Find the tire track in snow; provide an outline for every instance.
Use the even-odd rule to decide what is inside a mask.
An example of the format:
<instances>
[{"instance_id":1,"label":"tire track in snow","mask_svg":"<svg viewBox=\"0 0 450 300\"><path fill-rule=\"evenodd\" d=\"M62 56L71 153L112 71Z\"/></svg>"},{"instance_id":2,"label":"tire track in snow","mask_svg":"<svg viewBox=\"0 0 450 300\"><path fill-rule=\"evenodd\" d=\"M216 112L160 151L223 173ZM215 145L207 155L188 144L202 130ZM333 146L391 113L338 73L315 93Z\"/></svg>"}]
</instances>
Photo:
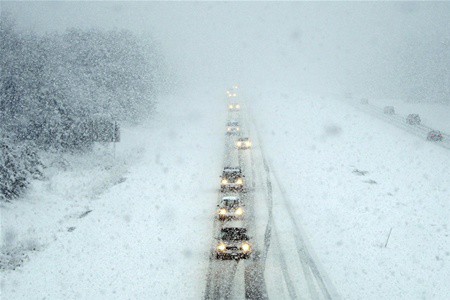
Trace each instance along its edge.
<instances>
[{"instance_id":1,"label":"tire track in snow","mask_svg":"<svg viewBox=\"0 0 450 300\"><path fill-rule=\"evenodd\" d=\"M264 172L260 173L265 175L265 180L261 177L266 186L266 197L265 197L268 208L268 213L269 215L264 237L264 251L262 256L263 258L263 268L265 271L267 257L273 235L276 244L280 250L280 254L277 256L281 268L284 281L285 281L288 292L291 299L297 299L294 285L287 268L287 262L284 254L281 250L281 244L278 237L276 227L273 221L273 193L272 184L270 178L269 169L267 165L263 163ZM264 160L264 156L262 154L262 150L259 135L254 127L256 133L255 137L258 141L259 146L260 144L261 156L261 160ZM252 171L254 175L256 172L256 168L254 160L252 155L251 163L252 165ZM256 125L252 122L253 127Z\"/></svg>"},{"instance_id":2,"label":"tire track in snow","mask_svg":"<svg viewBox=\"0 0 450 300\"><path fill-rule=\"evenodd\" d=\"M332 295L336 298L338 297L331 282L325 277L325 273L319 270L319 268L307 246L304 238L299 226L293 213L292 207L287 193L283 187L279 178L271 162L267 160L263 149L262 140L255 120L252 115L251 119L258 139L259 140L263 163L268 178L270 178L270 173L274 177L276 185L280 191L284 205L288 214L289 218L292 223L293 233L295 238L295 242L297 246L297 253L302 263L303 272L307 281L308 288L310 289L311 297L314 298L318 298L313 279L310 275L313 275L315 280L321 291L323 296L327 299L332 299ZM269 186L272 187L271 183Z\"/></svg>"},{"instance_id":3,"label":"tire track in snow","mask_svg":"<svg viewBox=\"0 0 450 300\"><path fill-rule=\"evenodd\" d=\"M271 244L272 236L275 240L275 243L280 250L280 254L277 255L284 281L287 287L288 292L291 299L297 299L297 297L292 279L289 274L287 267L287 261L284 254L281 250L281 246L273 219L273 213L272 209L273 205L273 196L272 183L271 183L268 165L264 163L264 157L262 153L262 149L260 146L262 165L264 170L259 172L256 171L256 166L254 156L255 150L252 151L250 157L252 173L253 178L256 178L257 172L261 178L261 182L266 189L266 200L268 212L268 219L264 236L264 245L263 252L261 256L261 260L262 272L265 273L267 255ZM254 127L248 126L249 122L246 123L250 134L253 130L257 133L254 135L248 134L253 137L253 139L259 141L255 144L261 145L259 134ZM253 187L255 187L255 179L253 182ZM254 125L253 121L251 124Z\"/></svg>"}]
</instances>

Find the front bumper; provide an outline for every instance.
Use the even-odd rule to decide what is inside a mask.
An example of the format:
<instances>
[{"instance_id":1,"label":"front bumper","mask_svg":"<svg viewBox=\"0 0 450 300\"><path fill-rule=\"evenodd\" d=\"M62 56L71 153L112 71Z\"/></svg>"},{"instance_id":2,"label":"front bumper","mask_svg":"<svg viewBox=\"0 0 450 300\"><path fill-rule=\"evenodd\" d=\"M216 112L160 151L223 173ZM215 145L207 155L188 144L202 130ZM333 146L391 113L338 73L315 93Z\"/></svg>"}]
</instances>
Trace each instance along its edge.
<instances>
[{"instance_id":1,"label":"front bumper","mask_svg":"<svg viewBox=\"0 0 450 300\"><path fill-rule=\"evenodd\" d=\"M248 259L250 256L251 252L247 252L245 253L241 251L230 250L226 250L222 252L216 252L216 258L219 259L223 260L238 259Z\"/></svg>"},{"instance_id":2,"label":"front bumper","mask_svg":"<svg viewBox=\"0 0 450 300\"><path fill-rule=\"evenodd\" d=\"M238 184L230 183L228 184L221 184L221 190L242 190L243 188L243 184Z\"/></svg>"},{"instance_id":3,"label":"front bumper","mask_svg":"<svg viewBox=\"0 0 450 300\"><path fill-rule=\"evenodd\" d=\"M226 214L217 214L217 218L222 221L227 220L239 220L243 219L243 214L239 215L237 215L234 213L228 213Z\"/></svg>"}]
</instances>

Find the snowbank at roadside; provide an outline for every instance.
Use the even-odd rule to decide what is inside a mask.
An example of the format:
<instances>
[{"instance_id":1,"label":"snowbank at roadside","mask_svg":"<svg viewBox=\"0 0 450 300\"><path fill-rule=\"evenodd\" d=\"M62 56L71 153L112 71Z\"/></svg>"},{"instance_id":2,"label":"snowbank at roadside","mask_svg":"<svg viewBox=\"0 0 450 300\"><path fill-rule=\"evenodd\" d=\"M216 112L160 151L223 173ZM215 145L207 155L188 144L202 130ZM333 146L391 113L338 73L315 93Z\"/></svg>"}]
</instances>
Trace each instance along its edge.
<instances>
[{"instance_id":1,"label":"snowbank at roadside","mask_svg":"<svg viewBox=\"0 0 450 300\"><path fill-rule=\"evenodd\" d=\"M442 131L448 134L450 133L450 105L442 103L420 103L406 102L397 100L387 99L369 99L370 103L379 107L382 108L385 106L394 106L397 115L398 114L404 116L411 114L419 114L422 124L426 125L434 129Z\"/></svg>"}]
</instances>

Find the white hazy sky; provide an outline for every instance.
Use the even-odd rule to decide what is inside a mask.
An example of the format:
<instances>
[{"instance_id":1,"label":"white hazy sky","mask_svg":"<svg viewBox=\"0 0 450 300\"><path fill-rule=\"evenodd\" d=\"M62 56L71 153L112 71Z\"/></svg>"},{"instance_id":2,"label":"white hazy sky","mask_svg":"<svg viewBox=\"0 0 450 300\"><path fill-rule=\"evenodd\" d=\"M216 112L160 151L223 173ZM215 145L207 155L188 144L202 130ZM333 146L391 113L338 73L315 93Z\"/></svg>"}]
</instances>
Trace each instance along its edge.
<instances>
[{"instance_id":1,"label":"white hazy sky","mask_svg":"<svg viewBox=\"0 0 450 300\"><path fill-rule=\"evenodd\" d=\"M109 2L1 2L2 10L10 11L21 28L44 32L76 27L126 28L140 34L151 34L162 46L167 58L185 78L194 79L198 83L225 85L235 81L265 84L300 85L307 91L341 91L347 89L376 94L383 90L387 94L401 83L395 66L396 54L406 39L420 39L431 36L444 42L450 38L450 4L443 2L403 2L399 3L387 2L212 2Z\"/></svg>"}]
</instances>

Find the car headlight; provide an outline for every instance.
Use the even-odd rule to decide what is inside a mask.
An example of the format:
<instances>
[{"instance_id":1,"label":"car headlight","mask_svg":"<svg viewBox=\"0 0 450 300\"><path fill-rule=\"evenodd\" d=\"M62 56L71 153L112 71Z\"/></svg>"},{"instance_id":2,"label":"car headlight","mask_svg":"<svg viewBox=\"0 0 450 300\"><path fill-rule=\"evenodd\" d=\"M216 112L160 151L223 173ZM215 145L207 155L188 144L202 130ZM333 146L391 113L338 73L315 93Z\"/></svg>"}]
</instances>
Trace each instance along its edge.
<instances>
[{"instance_id":1,"label":"car headlight","mask_svg":"<svg viewBox=\"0 0 450 300\"><path fill-rule=\"evenodd\" d=\"M221 184L227 184L228 182L228 180L226 179L222 179L221 182Z\"/></svg>"},{"instance_id":2,"label":"car headlight","mask_svg":"<svg viewBox=\"0 0 450 300\"><path fill-rule=\"evenodd\" d=\"M217 250L221 252L226 250L226 245L223 243L222 243L217 246Z\"/></svg>"},{"instance_id":3,"label":"car headlight","mask_svg":"<svg viewBox=\"0 0 450 300\"><path fill-rule=\"evenodd\" d=\"M236 108L239 109L240 107L240 105L236 105Z\"/></svg>"},{"instance_id":4,"label":"car headlight","mask_svg":"<svg viewBox=\"0 0 450 300\"><path fill-rule=\"evenodd\" d=\"M221 215L225 215L227 212L227 210L223 208L219 210L219 214Z\"/></svg>"},{"instance_id":5,"label":"car headlight","mask_svg":"<svg viewBox=\"0 0 450 300\"><path fill-rule=\"evenodd\" d=\"M243 146L242 145L242 142L238 142L235 144L239 147Z\"/></svg>"},{"instance_id":6,"label":"car headlight","mask_svg":"<svg viewBox=\"0 0 450 300\"><path fill-rule=\"evenodd\" d=\"M229 109L233 109L233 105L229 105Z\"/></svg>"},{"instance_id":7,"label":"car headlight","mask_svg":"<svg viewBox=\"0 0 450 300\"><path fill-rule=\"evenodd\" d=\"M236 215L241 216L244 212L242 208L240 207L236 209L235 213Z\"/></svg>"},{"instance_id":8,"label":"car headlight","mask_svg":"<svg viewBox=\"0 0 450 300\"><path fill-rule=\"evenodd\" d=\"M236 181L236 184L241 185L243 184L243 182L242 178L238 178Z\"/></svg>"},{"instance_id":9,"label":"car headlight","mask_svg":"<svg viewBox=\"0 0 450 300\"><path fill-rule=\"evenodd\" d=\"M251 250L251 246L247 243L243 243L241 247L242 251L245 252L249 252Z\"/></svg>"},{"instance_id":10,"label":"car headlight","mask_svg":"<svg viewBox=\"0 0 450 300\"><path fill-rule=\"evenodd\" d=\"M235 130L240 131L240 128L238 127L235 128L237 129Z\"/></svg>"},{"instance_id":11,"label":"car headlight","mask_svg":"<svg viewBox=\"0 0 450 300\"><path fill-rule=\"evenodd\" d=\"M246 145L248 147L250 147L252 145L251 142L247 142Z\"/></svg>"},{"instance_id":12,"label":"car headlight","mask_svg":"<svg viewBox=\"0 0 450 300\"><path fill-rule=\"evenodd\" d=\"M227 131L231 131L231 128L229 127L228 126Z\"/></svg>"}]
</instances>

